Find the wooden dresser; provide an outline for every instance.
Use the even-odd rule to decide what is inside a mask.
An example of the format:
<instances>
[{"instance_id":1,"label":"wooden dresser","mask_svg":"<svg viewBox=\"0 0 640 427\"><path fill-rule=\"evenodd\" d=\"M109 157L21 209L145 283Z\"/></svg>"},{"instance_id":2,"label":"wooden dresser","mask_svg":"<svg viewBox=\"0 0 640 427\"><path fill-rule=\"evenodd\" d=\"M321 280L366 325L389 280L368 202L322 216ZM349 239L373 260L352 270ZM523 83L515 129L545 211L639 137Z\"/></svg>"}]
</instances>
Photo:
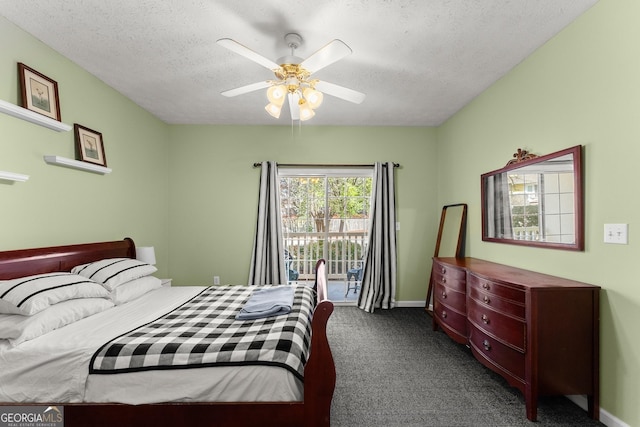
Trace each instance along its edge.
<instances>
[{"instance_id":1,"label":"wooden dresser","mask_svg":"<svg viewBox=\"0 0 640 427\"><path fill-rule=\"evenodd\" d=\"M538 395L587 395L589 416L597 420L599 416L599 295L600 287L473 258L435 258L433 265L432 276L434 291L433 326L435 330L439 327L454 340L469 346L473 354L482 364L503 376L510 384L521 390L525 397L527 419L536 421Z\"/></svg>"}]
</instances>

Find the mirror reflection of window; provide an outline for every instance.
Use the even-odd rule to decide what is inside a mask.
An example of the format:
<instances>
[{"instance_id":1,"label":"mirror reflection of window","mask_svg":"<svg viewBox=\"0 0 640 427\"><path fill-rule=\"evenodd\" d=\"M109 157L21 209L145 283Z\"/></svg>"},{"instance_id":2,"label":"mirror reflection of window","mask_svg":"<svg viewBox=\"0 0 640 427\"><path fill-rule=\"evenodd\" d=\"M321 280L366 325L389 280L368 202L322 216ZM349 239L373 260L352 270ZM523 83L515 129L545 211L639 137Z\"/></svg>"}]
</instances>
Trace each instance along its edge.
<instances>
[{"instance_id":1,"label":"mirror reflection of window","mask_svg":"<svg viewBox=\"0 0 640 427\"><path fill-rule=\"evenodd\" d=\"M539 205L541 182L543 175L537 174L519 174L509 174L509 196L512 222L511 225L513 238L520 240L538 241L545 236L541 233L540 224L540 212Z\"/></svg>"},{"instance_id":2,"label":"mirror reflection of window","mask_svg":"<svg viewBox=\"0 0 640 427\"><path fill-rule=\"evenodd\" d=\"M583 224L581 174L581 147L577 146L559 152L518 163L511 163L502 169L487 173L482 175L483 240L530 245L582 250L584 243L582 230Z\"/></svg>"}]
</instances>

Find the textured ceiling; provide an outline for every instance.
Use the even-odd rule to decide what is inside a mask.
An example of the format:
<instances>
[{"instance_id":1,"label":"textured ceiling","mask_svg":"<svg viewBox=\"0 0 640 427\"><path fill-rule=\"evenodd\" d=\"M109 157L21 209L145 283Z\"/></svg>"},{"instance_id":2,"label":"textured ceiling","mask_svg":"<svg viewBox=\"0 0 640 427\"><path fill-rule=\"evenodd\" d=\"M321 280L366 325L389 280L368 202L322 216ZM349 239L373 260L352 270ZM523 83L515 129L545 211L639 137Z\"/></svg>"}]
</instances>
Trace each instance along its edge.
<instances>
[{"instance_id":1,"label":"textured ceiling","mask_svg":"<svg viewBox=\"0 0 640 427\"><path fill-rule=\"evenodd\" d=\"M597 0L327 0L284 2L280 0L73 0L52 1L31 0L0 0L0 14L99 78L165 122L175 124L290 124L290 118L284 112L278 121L263 111L267 102L264 90L230 98L221 96L220 91L274 78L269 70L216 44L218 38L231 38L274 61L290 52L284 41L285 33L297 32L304 38L295 55L305 58L335 38L343 40L354 51L351 55L317 72L313 77L366 93L366 98L360 106L329 96L308 125L345 125L434 126L442 123L594 4Z\"/></svg>"}]
</instances>

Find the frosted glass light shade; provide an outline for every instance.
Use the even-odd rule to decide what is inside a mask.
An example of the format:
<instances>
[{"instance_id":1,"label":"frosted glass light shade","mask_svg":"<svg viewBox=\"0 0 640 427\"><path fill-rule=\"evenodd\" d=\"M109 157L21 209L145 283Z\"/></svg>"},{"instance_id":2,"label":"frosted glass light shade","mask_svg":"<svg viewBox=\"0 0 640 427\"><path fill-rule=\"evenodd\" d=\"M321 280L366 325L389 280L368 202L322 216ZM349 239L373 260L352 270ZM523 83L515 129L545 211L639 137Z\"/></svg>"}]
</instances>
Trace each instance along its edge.
<instances>
[{"instance_id":1,"label":"frosted glass light shade","mask_svg":"<svg viewBox=\"0 0 640 427\"><path fill-rule=\"evenodd\" d=\"M275 104L271 103L266 106L265 105L265 110L273 117L277 119L280 117L281 109L281 107Z\"/></svg>"},{"instance_id":2,"label":"frosted glass light shade","mask_svg":"<svg viewBox=\"0 0 640 427\"><path fill-rule=\"evenodd\" d=\"M270 103L274 104L279 107L283 105L286 93L287 93L285 86L281 85L271 86L267 91L267 97Z\"/></svg>"},{"instance_id":3,"label":"frosted glass light shade","mask_svg":"<svg viewBox=\"0 0 640 427\"><path fill-rule=\"evenodd\" d=\"M301 121L305 121L310 119L311 118L315 115L315 112L311 109L309 105L305 100L301 100L299 103L300 119Z\"/></svg>"},{"instance_id":4,"label":"frosted glass light shade","mask_svg":"<svg viewBox=\"0 0 640 427\"><path fill-rule=\"evenodd\" d=\"M323 93L311 88L306 88L304 91L304 97L307 101L312 109L316 109L322 104L323 100Z\"/></svg>"},{"instance_id":5,"label":"frosted glass light shade","mask_svg":"<svg viewBox=\"0 0 640 427\"><path fill-rule=\"evenodd\" d=\"M154 247L136 247L136 259L143 262L151 265L155 265L156 263L155 251Z\"/></svg>"}]
</instances>

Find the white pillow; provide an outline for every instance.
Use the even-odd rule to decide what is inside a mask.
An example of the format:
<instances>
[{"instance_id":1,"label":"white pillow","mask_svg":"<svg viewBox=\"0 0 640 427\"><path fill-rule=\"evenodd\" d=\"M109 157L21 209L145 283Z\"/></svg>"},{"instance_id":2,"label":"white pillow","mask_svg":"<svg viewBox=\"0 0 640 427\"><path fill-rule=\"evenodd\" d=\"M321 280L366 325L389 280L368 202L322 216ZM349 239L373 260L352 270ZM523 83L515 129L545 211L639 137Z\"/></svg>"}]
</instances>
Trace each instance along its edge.
<instances>
[{"instance_id":1,"label":"white pillow","mask_svg":"<svg viewBox=\"0 0 640 427\"><path fill-rule=\"evenodd\" d=\"M149 264L144 263L138 260L129 258L110 258L74 267L71 272L84 276L102 284L107 290L112 291L118 286L122 284L138 278L150 275L156 272L157 268Z\"/></svg>"},{"instance_id":2,"label":"white pillow","mask_svg":"<svg viewBox=\"0 0 640 427\"><path fill-rule=\"evenodd\" d=\"M120 305L137 298L148 292L161 287L162 283L160 279L153 276L148 276L130 281L119 286L111 292L111 299L115 305Z\"/></svg>"},{"instance_id":3,"label":"white pillow","mask_svg":"<svg viewBox=\"0 0 640 427\"><path fill-rule=\"evenodd\" d=\"M0 339L5 339L9 341L10 345L15 346L23 342L36 338L49 332L84 318L108 309L114 306L112 302L104 298L85 298L70 300L58 303L32 316L25 316L16 314L10 315L0 315Z\"/></svg>"},{"instance_id":4,"label":"white pillow","mask_svg":"<svg viewBox=\"0 0 640 427\"><path fill-rule=\"evenodd\" d=\"M32 315L41 311L56 303L77 298L109 298L109 293L99 284L82 276L65 272L56 272L24 277L0 282L0 313L11 314Z\"/></svg>"}]
</instances>

